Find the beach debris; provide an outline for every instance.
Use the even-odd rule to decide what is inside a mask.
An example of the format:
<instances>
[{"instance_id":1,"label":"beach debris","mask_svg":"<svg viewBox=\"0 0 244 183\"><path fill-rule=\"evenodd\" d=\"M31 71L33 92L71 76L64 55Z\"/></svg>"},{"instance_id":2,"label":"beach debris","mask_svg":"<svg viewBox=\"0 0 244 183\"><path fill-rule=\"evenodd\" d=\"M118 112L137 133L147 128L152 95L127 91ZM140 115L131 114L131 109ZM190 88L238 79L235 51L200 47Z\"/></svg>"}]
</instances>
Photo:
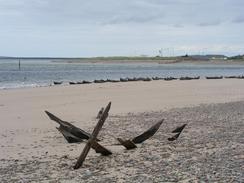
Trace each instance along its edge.
<instances>
[{"instance_id":1,"label":"beach debris","mask_svg":"<svg viewBox=\"0 0 244 183\"><path fill-rule=\"evenodd\" d=\"M187 124L183 124L183 125L178 127L174 130L170 133L181 133L183 129L184 129Z\"/></svg>"},{"instance_id":2,"label":"beach debris","mask_svg":"<svg viewBox=\"0 0 244 183\"><path fill-rule=\"evenodd\" d=\"M117 139L120 143L122 145L127 149L132 149L138 147L134 144L138 144L143 142L153 136L157 131L163 122L165 120L163 119L161 120L155 124L146 131L138 136L137 136L131 140L124 140L120 138L117 138Z\"/></svg>"},{"instance_id":3,"label":"beach debris","mask_svg":"<svg viewBox=\"0 0 244 183\"><path fill-rule=\"evenodd\" d=\"M223 76L206 76L206 79L223 79Z\"/></svg>"},{"instance_id":4,"label":"beach debris","mask_svg":"<svg viewBox=\"0 0 244 183\"><path fill-rule=\"evenodd\" d=\"M137 147L134 142L133 142L130 140L124 140L120 138L117 138L117 139L121 145L122 145L128 150L132 149L137 148Z\"/></svg>"},{"instance_id":5,"label":"beach debris","mask_svg":"<svg viewBox=\"0 0 244 183\"><path fill-rule=\"evenodd\" d=\"M146 131L140 135L132 139L132 142L136 144L144 142L146 140L154 135L157 131L163 122L165 120L163 119L161 120L154 125Z\"/></svg>"},{"instance_id":6,"label":"beach debris","mask_svg":"<svg viewBox=\"0 0 244 183\"><path fill-rule=\"evenodd\" d=\"M177 133L172 137L168 138L169 141L172 141L177 140L180 135L187 124L183 124L183 125L178 127L171 132L172 133Z\"/></svg>"},{"instance_id":7,"label":"beach debris","mask_svg":"<svg viewBox=\"0 0 244 183\"><path fill-rule=\"evenodd\" d=\"M55 85L59 85L63 83L62 81L54 81L53 84Z\"/></svg>"},{"instance_id":8,"label":"beach debris","mask_svg":"<svg viewBox=\"0 0 244 183\"><path fill-rule=\"evenodd\" d=\"M90 138L90 134L79 128L66 121L64 121L59 118L53 114L47 111L44 112L49 116L49 118L52 120L56 122L60 125L57 129L62 133L66 140L70 143L82 142L85 138L86 140Z\"/></svg>"},{"instance_id":9,"label":"beach debris","mask_svg":"<svg viewBox=\"0 0 244 183\"><path fill-rule=\"evenodd\" d=\"M100 119L102 114L104 110L103 106L98 113L96 119Z\"/></svg>"},{"instance_id":10,"label":"beach debris","mask_svg":"<svg viewBox=\"0 0 244 183\"><path fill-rule=\"evenodd\" d=\"M79 128L73 125L68 122L62 120L57 117L51 113L47 111L45 111L51 120L53 120L59 124L61 125L57 128L67 141L69 143L74 143L81 142L85 139L88 140L91 136L92 135ZM96 153L99 153L105 156L112 154L110 151L98 143L99 142L94 142L94 143L92 146ZM96 138L96 141L98 141L100 140Z\"/></svg>"},{"instance_id":11,"label":"beach debris","mask_svg":"<svg viewBox=\"0 0 244 183\"><path fill-rule=\"evenodd\" d=\"M92 147L94 149L96 153L100 153L101 155L106 156L110 155L113 153L111 151L107 149L96 141L95 139L91 145L91 149Z\"/></svg>"},{"instance_id":12,"label":"beach debris","mask_svg":"<svg viewBox=\"0 0 244 183\"><path fill-rule=\"evenodd\" d=\"M177 140L180 134L181 133L178 133L172 137L168 138L169 141L172 141Z\"/></svg>"},{"instance_id":13,"label":"beach debris","mask_svg":"<svg viewBox=\"0 0 244 183\"><path fill-rule=\"evenodd\" d=\"M76 143L81 142L85 139L87 138L82 138L75 135L70 132L69 130L65 129L66 128L61 126L56 128L64 137L67 141L69 143Z\"/></svg>"},{"instance_id":14,"label":"beach debris","mask_svg":"<svg viewBox=\"0 0 244 183\"><path fill-rule=\"evenodd\" d=\"M96 139L100 131L101 130L104 123L108 116L108 113L111 107L111 102L109 102L109 103L106 107L102 114L100 119L99 120L92 133L83 150L74 167L74 169L76 169L80 168L85 160L85 159L89 152L91 147L95 145L93 144L98 142L96 142Z\"/></svg>"}]
</instances>

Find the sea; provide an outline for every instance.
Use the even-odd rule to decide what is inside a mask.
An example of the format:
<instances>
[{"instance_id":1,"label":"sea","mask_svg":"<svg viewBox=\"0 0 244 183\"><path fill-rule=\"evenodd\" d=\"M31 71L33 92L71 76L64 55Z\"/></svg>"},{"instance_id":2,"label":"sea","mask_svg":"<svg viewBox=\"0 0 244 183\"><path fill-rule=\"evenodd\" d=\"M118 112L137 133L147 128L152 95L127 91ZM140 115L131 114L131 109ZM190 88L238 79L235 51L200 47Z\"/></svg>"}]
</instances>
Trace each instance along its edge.
<instances>
[{"instance_id":1,"label":"sea","mask_svg":"<svg viewBox=\"0 0 244 183\"><path fill-rule=\"evenodd\" d=\"M36 87L52 85L53 81L63 81L64 84L68 84L69 81L80 81L85 80L92 81L96 79L117 79L129 77L131 78L136 77L172 77L195 76L205 77L206 76L233 76L244 75L244 64L237 65L223 64L212 65L210 64L191 64L185 63L169 64L147 63L90 63L86 62L77 63L57 62L51 59L21 59L20 70L19 67L19 59L0 59L0 89L8 89L28 87Z\"/></svg>"}]
</instances>

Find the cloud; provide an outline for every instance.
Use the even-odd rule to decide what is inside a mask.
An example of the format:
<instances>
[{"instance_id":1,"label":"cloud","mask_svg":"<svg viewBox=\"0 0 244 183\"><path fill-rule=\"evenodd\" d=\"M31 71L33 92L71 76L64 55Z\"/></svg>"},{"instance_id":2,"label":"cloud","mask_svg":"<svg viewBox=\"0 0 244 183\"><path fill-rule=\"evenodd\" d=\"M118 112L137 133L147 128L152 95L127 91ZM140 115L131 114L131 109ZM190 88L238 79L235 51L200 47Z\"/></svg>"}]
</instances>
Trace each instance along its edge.
<instances>
[{"instance_id":1,"label":"cloud","mask_svg":"<svg viewBox=\"0 0 244 183\"><path fill-rule=\"evenodd\" d=\"M200 49L202 44L211 49L211 45L226 45L232 48L241 47L244 41L243 35L244 28L243 24L244 20L243 8L244 4L244 0L134 0L91 0L87 1L73 0L0 0L0 55L28 55L28 54L72 56L89 55L87 56L126 54L130 54L133 49L142 50L140 54L153 54L156 49L169 46L175 48L185 45L190 49L195 51L194 44ZM225 48L222 52L226 52Z\"/></svg>"},{"instance_id":2,"label":"cloud","mask_svg":"<svg viewBox=\"0 0 244 183\"><path fill-rule=\"evenodd\" d=\"M232 22L235 23L244 23L244 14L243 16L239 16L235 18Z\"/></svg>"},{"instance_id":3,"label":"cloud","mask_svg":"<svg viewBox=\"0 0 244 183\"><path fill-rule=\"evenodd\" d=\"M208 26L213 26L220 25L222 22L218 20L214 21L212 21L200 23L198 25L203 27Z\"/></svg>"}]
</instances>

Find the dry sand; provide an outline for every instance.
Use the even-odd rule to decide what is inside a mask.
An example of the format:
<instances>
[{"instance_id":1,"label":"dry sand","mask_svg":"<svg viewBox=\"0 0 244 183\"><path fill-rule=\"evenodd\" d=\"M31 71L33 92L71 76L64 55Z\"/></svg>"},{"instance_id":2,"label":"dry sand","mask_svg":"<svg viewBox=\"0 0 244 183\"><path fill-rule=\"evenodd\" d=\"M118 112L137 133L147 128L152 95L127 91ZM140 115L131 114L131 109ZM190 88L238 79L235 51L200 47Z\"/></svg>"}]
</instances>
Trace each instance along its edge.
<instances>
[{"instance_id":1,"label":"dry sand","mask_svg":"<svg viewBox=\"0 0 244 183\"><path fill-rule=\"evenodd\" d=\"M244 80L233 79L229 80L167 81L136 82L124 83L112 83L70 86L59 86L27 89L7 90L0 91L0 113L1 117L0 140L0 182L115 182L168 182L187 181L195 182L200 181L243 182L243 135L244 105L244 96ZM102 144L110 149L115 153L110 157L101 157L92 151L88 156L83 168L75 171L72 168L85 143L77 144L68 144L55 128L56 124L48 119L43 111L48 110L65 120L74 121L76 126L91 132L96 122L95 117L100 107L105 105L112 100L112 106L110 114L101 133ZM123 147L115 145L117 143L113 137L117 136L130 138L142 131L164 117L165 121L157 134L134 150L125 151ZM182 123L188 123L187 127L178 141L170 143L166 140L171 130ZM225 104L212 105L212 103L227 103Z\"/></svg>"}]
</instances>

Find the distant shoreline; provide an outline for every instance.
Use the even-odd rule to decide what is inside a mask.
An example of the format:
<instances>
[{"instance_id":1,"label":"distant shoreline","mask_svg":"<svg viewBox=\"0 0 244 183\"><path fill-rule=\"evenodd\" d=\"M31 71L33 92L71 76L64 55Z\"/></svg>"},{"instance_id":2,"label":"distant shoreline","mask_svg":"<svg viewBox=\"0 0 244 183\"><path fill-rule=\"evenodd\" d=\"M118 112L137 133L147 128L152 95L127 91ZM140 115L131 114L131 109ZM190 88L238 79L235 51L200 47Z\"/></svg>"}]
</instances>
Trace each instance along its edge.
<instances>
[{"instance_id":1,"label":"distant shoreline","mask_svg":"<svg viewBox=\"0 0 244 183\"><path fill-rule=\"evenodd\" d=\"M140 63L151 64L149 63L158 64L194 64L199 65L197 64L216 65L240 65L244 64L244 61L240 60L207 60L209 61L203 60L179 60L175 59L167 60L149 60L151 59L145 60L107 60L91 59L73 60L66 59L62 60L54 60L51 62L58 63L77 64L92 63L97 64L95 63L102 64L135 64Z\"/></svg>"},{"instance_id":2,"label":"distant shoreline","mask_svg":"<svg viewBox=\"0 0 244 183\"><path fill-rule=\"evenodd\" d=\"M110 63L114 64L118 63L120 64L127 63L125 64L134 63L145 63L166 64L184 63L189 64L218 64L216 65L227 64L229 65L234 64L244 64L244 59L232 59L232 57L220 56L213 57L215 56L213 55L193 55L189 56L184 56L167 57L163 57L155 56L157 57L138 56L130 57L126 56L122 56L100 57L86 57L88 58L82 57L10 57L0 56L0 61L3 60L50 60L51 62L58 63L68 63L72 64L87 63L103 63L105 64Z\"/></svg>"}]
</instances>

